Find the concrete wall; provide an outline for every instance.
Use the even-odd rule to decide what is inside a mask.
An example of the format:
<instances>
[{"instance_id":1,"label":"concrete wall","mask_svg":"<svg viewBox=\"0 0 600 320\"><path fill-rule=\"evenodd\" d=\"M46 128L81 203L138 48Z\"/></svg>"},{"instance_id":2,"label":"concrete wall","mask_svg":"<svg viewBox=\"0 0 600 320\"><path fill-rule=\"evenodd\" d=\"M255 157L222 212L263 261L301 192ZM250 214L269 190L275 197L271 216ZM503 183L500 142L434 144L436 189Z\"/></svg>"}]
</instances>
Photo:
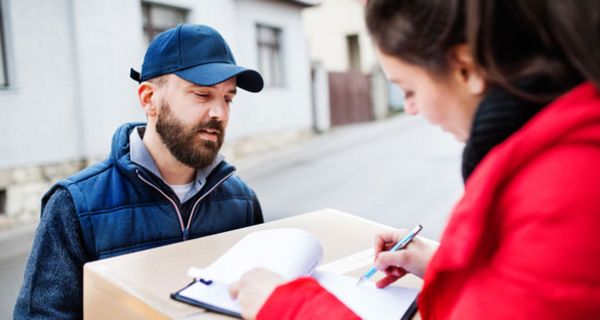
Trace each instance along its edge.
<instances>
[{"instance_id":1,"label":"concrete wall","mask_svg":"<svg viewBox=\"0 0 600 320\"><path fill-rule=\"evenodd\" d=\"M330 71L341 72L349 70L348 53L346 35L358 34L359 39L360 52L361 60L361 68L364 73L370 73L377 63L372 44L364 22L364 9L358 0L323 0L321 5L305 9L302 14L306 33L310 40L310 56L312 60L321 62L325 68Z\"/></svg>"},{"instance_id":2,"label":"concrete wall","mask_svg":"<svg viewBox=\"0 0 600 320\"><path fill-rule=\"evenodd\" d=\"M256 1L237 0L237 29L235 42L238 46L236 57L239 64L258 69L258 60L256 48L256 35L254 31L258 23L280 28L282 32L285 82L285 87L266 87L260 94L240 93L233 105L230 125L229 138L236 139L258 133L263 134L295 130L309 129L312 125L311 103L310 96L310 65L306 40L304 36L302 22L298 7L279 1L260 0Z\"/></svg>"},{"instance_id":3,"label":"concrete wall","mask_svg":"<svg viewBox=\"0 0 600 320\"><path fill-rule=\"evenodd\" d=\"M56 0L52 1L36 0L3 0L7 29L7 48L10 52L9 66L13 83L9 89L0 91L0 117L3 121L0 131L0 168L58 162L84 158L100 158L107 154L114 129L123 122L145 120L136 98L136 83L128 78L129 68L141 66L146 46L143 35L140 1L104 0ZM239 64L253 68L257 68L255 24L259 22L281 27L283 31L286 78L286 88L267 88L259 94L252 94L242 91L234 102L231 123L228 133L228 143L254 135L311 128L310 81L310 69L300 13L300 7L287 1L249 0L161 0L153 2L185 8L190 11L189 22L208 24L219 30L232 48Z\"/></svg>"},{"instance_id":4,"label":"concrete wall","mask_svg":"<svg viewBox=\"0 0 600 320\"><path fill-rule=\"evenodd\" d=\"M143 34L140 1L106 0L69 0L73 4L75 24L70 28L75 34L75 48L78 60L73 61L77 73L74 77L78 84L77 104L81 107L81 129L83 133L84 153L85 157L102 157L108 153L113 132L122 123L132 121L144 121L145 117L137 100L136 89L137 83L129 78L129 67L140 65L145 49Z\"/></svg>"},{"instance_id":5,"label":"concrete wall","mask_svg":"<svg viewBox=\"0 0 600 320\"><path fill-rule=\"evenodd\" d=\"M312 61L321 64L326 71L341 72L351 71L350 65L347 39L347 35L358 35L362 73L371 75L372 100L373 104L373 115L376 120L386 118L390 113L390 108L401 111L403 104L399 88L393 88L381 72L376 56L373 43L365 26L363 0L323 0L321 5L305 9L303 13L304 27L310 43L310 56ZM328 27L323 27L325 21Z\"/></svg>"},{"instance_id":6,"label":"concrete wall","mask_svg":"<svg viewBox=\"0 0 600 320\"><path fill-rule=\"evenodd\" d=\"M2 1L5 27L6 49L9 54L8 63L10 88L0 90L0 169L16 165L23 165L79 158L82 154L80 138L77 134L80 123L80 118L77 103L78 84L73 70L75 57L72 44L74 36L70 27L71 15L69 0L60 0L50 1L40 0L18 1ZM39 18L43 13L44 19Z\"/></svg>"}]
</instances>

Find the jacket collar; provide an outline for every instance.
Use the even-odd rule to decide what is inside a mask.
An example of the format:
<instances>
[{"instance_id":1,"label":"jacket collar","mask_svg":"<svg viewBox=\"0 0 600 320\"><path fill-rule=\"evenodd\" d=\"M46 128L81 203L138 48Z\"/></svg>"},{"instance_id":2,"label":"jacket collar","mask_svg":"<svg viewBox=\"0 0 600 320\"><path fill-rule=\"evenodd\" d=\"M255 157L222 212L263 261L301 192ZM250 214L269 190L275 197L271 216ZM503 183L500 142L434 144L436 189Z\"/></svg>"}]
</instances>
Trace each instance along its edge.
<instances>
[{"instance_id":1,"label":"jacket collar","mask_svg":"<svg viewBox=\"0 0 600 320\"><path fill-rule=\"evenodd\" d=\"M142 138L146 128L145 126L136 126L131 132L129 136L130 150L130 157L131 161L141 166L152 173L157 177L167 184L167 183L162 176L152 156L142 140ZM210 174L225 158L219 153L210 165L204 168L196 170L196 176L191 188L181 200L182 203L185 202L201 190L206 183L207 178Z\"/></svg>"},{"instance_id":2,"label":"jacket collar","mask_svg":"<svg viewBox=\"0 0 600 320\"><path fill-rule=\"evenodd\" d=\"M493 148L500 144L513 134L518 131L535 115L549 103L530 101L517 96L498 86L492 86L488 91L478 107L473 120L471 131L463 152L462 167L462 173L465 183L477 166ZM519 79L515 84L519 89L532 94L549 95L558 92L566 92L582 81L577 77L562 79L558 81L542 76Z\"/></svg>"},{"instance_id":3,"label":"jacket collar","mask_svg":"<svg viewBox=\"0 0 600 320\"><path fill-rule=\"evenodd\" d=\"M135 180L139 180L138 175L140 174L149 179L163 190L172 193L171 189L163 180L158 169L148 151L143 144L140 136L136 134L137 132L136 128L144 128L146 123L127 123L119 127L113 136L110 159L121 171ZM197 171L196 175L195 192L189 194L186 198L190 198L201 190L210 190L212 184L219 181L235 171L235 167L231 166L225 161L223 156L219 155L212 164L205 168Z\"/></svg>"},{"instance_id":4,"label":"jacket collar","mask_svg":"<svg viewBox=\"0 0 600 320\"><path fill-rule=\"evenodd\" d=\"M484 239L494 211L495 201L501 191L500 187L508 185L513 174L529 163L536 157L560 143L598 143L598 132L600 132L600 92L590 83L584 83L569 91L552 102L525 124L519 131L512 135L490 152L494 156L483 159L466 184L464 196L456 206L442 237L442 243L426 273L426 282L430 282L442 270L453 270L460 269L471 263Z\"/></svg>"}]
</instances>

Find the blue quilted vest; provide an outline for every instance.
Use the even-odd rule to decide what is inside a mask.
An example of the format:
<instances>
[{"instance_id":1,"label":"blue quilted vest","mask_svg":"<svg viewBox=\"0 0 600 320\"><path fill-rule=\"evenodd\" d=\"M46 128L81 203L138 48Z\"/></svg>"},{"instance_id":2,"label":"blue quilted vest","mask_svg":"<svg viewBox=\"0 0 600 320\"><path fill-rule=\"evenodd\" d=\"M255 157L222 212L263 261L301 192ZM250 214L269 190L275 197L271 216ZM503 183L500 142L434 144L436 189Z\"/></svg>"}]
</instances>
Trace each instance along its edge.
<instances>
[{"instance_id":1,"label":"blue quilted vest","mask_svg":"<svg viewBox=\"0 0 600 320\"><path fill-rule=\"evenodd\" d=\"M117 130L113 138L111 155L105 161L87 168L67 179L59 182L44 196L43 205L56 189L62 187L69 191L75 205L82 231L85 250L91 260L101 259L244 227L263 222L261 209L254 192L238 177L234 175L236 169L223 160L211 173L202 189L183 205L171 189L159 178L130 160L129 149L129 134L135 127L143 124L130 123L122 126ZM185 222L181 210L188 210L189 218Z\"/></svg>"}]
</instances>

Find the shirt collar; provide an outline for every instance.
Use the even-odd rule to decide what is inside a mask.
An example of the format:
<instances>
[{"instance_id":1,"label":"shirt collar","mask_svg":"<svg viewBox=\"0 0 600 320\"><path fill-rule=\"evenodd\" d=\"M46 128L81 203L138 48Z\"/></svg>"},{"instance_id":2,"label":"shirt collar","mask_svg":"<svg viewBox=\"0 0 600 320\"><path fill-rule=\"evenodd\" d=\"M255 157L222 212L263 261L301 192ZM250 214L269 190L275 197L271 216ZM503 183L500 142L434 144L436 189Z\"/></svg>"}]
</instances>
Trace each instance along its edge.
<instances>
[{"instance_id":1,"label":"shirt collar","mask_svg":"<svg viewBox=\"0 0 600 320\"><path fill-rule=\"evenodd\" d=\"M149 151L143 142L142 139L146 126L139 126L134 128L129 136L130 152L130 157L131 161L141 166L151 172L162 180L168 185L168 183L164 180ZM181 200L181 204L199 192L206 183L207 178L214 169L224 160L224 156L218 153L217 155L211 164L204 168L196 170L196 178L194 184L188 193Z\"/></svg>"}]
</instances>

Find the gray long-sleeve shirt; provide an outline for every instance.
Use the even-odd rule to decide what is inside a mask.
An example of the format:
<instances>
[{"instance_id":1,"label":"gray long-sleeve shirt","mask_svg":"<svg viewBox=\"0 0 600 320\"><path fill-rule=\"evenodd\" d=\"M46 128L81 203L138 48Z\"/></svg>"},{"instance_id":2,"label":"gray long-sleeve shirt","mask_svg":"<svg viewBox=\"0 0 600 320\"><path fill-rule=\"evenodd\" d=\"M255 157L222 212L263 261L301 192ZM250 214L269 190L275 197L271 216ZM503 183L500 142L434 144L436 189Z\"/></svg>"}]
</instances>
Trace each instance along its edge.
<instances>
[{"instance_id":1,"label":"gray long-sleeve shirt","mask_svg":"<svg viewBox=\"0 0 600 320\"><path fill-rule=\"evenodd\" d=\"M26 266L24 282L18 297L13 314L14 319L70 319L83 318L82 296L83 266L88 260L82 244L82 233L73 201L66 190L60 189L53 194L48 201L42 213L39 225L36 232L33 244L32 251Z\"/></svg>"}]
</instances>

